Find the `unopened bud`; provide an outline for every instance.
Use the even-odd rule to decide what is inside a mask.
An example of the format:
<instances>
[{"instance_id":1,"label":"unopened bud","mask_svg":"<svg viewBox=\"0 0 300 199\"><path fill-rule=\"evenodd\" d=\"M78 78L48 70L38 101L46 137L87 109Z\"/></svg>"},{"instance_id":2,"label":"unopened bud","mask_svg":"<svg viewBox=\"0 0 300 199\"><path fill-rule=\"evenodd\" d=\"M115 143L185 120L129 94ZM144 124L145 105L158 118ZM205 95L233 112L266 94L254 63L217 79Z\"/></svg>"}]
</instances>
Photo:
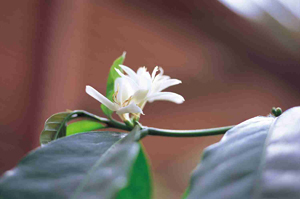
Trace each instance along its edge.
<instances>
[{"instance_id":1,"label":"unopened bud","mask_svg":"<svg viewBox=\"0 0 300 199\"><path fill-rule=\"evenodd\" d=\"M274 106L271 111L272 114L276 117L280 116L282 113L282 109L279 107L275 108Z\"/></svg>"}]
</instances>

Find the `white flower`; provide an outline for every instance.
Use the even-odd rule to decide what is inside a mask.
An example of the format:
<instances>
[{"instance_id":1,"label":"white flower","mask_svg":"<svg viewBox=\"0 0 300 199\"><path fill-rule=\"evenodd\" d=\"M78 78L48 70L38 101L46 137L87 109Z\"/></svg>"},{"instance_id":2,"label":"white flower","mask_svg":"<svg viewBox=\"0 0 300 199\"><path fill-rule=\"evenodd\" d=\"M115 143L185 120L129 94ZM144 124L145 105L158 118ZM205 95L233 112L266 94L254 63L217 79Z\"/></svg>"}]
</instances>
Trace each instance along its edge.
<instances>
[{"instance_id":1,"label":"white flower","mask_svg":"<svg viewBox=\"0 0 300 199\"><path fill-rule=\"evenodd\" d=\"M115 70L118 72L122 79L126 79L130 84L136 93L136 97L134 99L135 102L142 110L145 105L147 101L152 102L158 100L170 101L175 103L180 104L184 102L184 98L180 95L172 92L163 92L161 91L167 88L181 83L181 81L177 79L171 79L169 76L163 75L164 72L162 68L157 66L154 69L151 76L145 67L140 67L136 73L128 67L123 65L119 66L128 74L125 75L117 69ZM156 75L159 70L161 72Z\"/></svg>"},{"instance_id":2,"label":"white flower","mask_svg":"<svg viewBox=\"0 0 300 199\"><path fill-rule=\"evenodd\" d=\"M86 93L88 94L98 101L103 104L109 109L116 112L121 118L124 121L129 120L129 115L128 113L138 114L142 113L143 115L142 109L138 106L136 104L133 99L139 94L135 87L134 89L128 80L124 78L117 78L114 84L115 92L113 96L113 102L108 99L92 87L90 86L86 86Z\"/></svg>"}]
</instances>

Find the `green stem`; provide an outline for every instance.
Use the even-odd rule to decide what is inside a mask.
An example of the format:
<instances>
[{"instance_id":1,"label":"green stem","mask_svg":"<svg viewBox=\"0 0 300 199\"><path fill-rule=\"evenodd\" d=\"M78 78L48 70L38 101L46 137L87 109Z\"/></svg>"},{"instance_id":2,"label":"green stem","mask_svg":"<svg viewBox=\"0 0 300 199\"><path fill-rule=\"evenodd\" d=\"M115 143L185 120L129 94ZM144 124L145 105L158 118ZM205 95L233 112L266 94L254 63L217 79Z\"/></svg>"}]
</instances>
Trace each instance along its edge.
<instances>
[{"instance_id":1,"label":"green stem","mask_svg":"<svg viewBox=\"0 0 300 199\"><path fill-rule=\"evenodd\" d=\"M112 118L111 117L108 123L105 123L109 126L108 127L116 128L124 130L131 131L133 128L133 126L126 125L122 123L117 121L118 120L115 120Z\"/></svg>"},{"instance_id":2,"label":"green stem","mask_svg":"<svg viewBox=\"0 0 300 199\"><path fill-rule=\"evenodd\" d=\"M144 127L148 129L148 135L158 136L177 137L198 137L215 135L219 135L224 134L229 130L235 126L224 126L226 127L212 128L208 129L190 130L175 130L161 129L149 127Z\"/></svg>"},{"instance_id":3,"label":"green stem","mask_svg":"<svg viewBox=\"0 0 300 199\"><path fill-rule=\"evenodd\" d=\"M78 116L76 117L86 117L93 120L103 123L107 125L107 127L115 128L129 131L133 129L126 126L126 125L122 123L117 121L112 118L109 119L101 117L98 116L93 114L86 111L80 110L75 110L72 115L77 114Z\"/></svg>"},{"instance_id":4,"label":"green stem","mask_svg":"<svg viewBox=\"0 0 300 199\"><path fill-rule=\"evenodd\" d=\"M158 136L175 137L200 137L205 136L220 135L224 134L230 129L235 126L227 126L223 127L206 129L190 130L176 130L162 129L150 127L143 127L140 123L136 122L135 125L140 125L142 129L146 130L148 133L148 135ZM107 118L103 118L85 111L74 111L75 114L78 114L78 116L83 116L98 121L107 125L107 127L115 128L123 130L130 131L132 130L134 126L129 125L125 125L125 124L113 119L112 117L108 119Z\"/></svg>"}]
</instances>

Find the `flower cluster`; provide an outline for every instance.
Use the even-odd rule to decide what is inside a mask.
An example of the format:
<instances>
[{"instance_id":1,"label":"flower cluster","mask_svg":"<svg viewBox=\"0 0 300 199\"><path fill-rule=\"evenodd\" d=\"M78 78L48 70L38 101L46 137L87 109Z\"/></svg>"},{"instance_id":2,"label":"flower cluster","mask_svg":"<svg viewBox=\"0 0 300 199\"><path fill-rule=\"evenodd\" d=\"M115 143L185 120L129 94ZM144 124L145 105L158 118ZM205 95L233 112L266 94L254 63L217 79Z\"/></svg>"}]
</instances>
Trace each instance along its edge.
<instances>
[{"instance_id":1,"label":"flower cluster","mask_svg":"<svg viewBox=\"0 0 300 199\"><path fill-rule=\"evenodd\" d=\"M124 65L120 65L120 66L126 74L122 73L119 69L115 69L120 76L120 77L115 80L114 85L114 89L113 101L111 101L104 96L100 93L90 86L86 86L86 92L91 96L97 100L111 110L116 112L124 122L129 120L129 114L132 114L135 118L139 118L146 103L151 102L158 100L162 100L169 101L179 104L184 102L184 98L180 95L172 92L161 92L167 88L181 83L181 81L177 79L171 79L170 77L163 74L164 72L162 68L157 66L154 69L151 75L150 74L145 67L140 67L136 72Z\"/></svg>"}]
</instances>

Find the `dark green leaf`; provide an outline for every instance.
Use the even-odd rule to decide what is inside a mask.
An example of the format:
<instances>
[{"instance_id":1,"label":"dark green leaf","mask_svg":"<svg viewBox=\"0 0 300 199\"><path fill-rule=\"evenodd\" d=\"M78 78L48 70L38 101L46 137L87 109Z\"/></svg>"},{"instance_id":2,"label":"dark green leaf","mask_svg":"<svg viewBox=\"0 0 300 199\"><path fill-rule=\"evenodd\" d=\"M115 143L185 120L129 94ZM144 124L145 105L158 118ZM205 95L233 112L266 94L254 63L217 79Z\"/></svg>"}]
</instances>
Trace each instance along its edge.
<instances>
[{"instance_id":1,"label":"dark green leaf","mask_svg":"<svg viewBox=\"0 0 300 199\"><path fill-rule=\"evenodd\" d=\"M81 118L83 117L92 119L96 120L96 118L100 118L97 116L92 114L85 111L80 110L76 110L74 111L57 113L53 115L49 118L46 120L44 128L40 136L40 142L42 145L46 144L51 141L59 138L64 137L67 135L67 122L73 119L77 118ZM84 130L83 128L80 130L88 131L88 129ZM95 127L94 129L90 128L90 130L95 130Z\"/></svg>"},{"instance_id":2,"label":"dark green leaf","mask_svg":"<svg viewBox=\"0 0 300 199\"><path fill-rule=\"evenodd\" d=\"M123 64L125 57L125 51L121 56L114 61L110 69L109 75L108 76L106 92L106 96L109 100L113 101L114 87L114 83L117 78L120 77L118 73L117 73L115 69L119 69L121 71L123 70L118 66L121 64ZM112 115L113 111L112 111L105 106L106 105L101 104L101 108L105 115L106 115L109 117Z\"/></svg>"},{"instance_id":3,"label":"dark green leaf","mask_svg":"<svg viewBox=\"0 0 300 199\"><path fill-rule=\"evenodd\" d=\"M68 136L79 133L92 131L95 130L103 128L105 128L106 127L102 124L98 122L89 120L81 120L83 121L79 121L69 124L67 127L66 136Z\"/></svg>"},{"instance_id":4,"label":"dark green leaf","mask_svg":"<svg viewBox=\"0 0 300 199\"><path fill-rule=\"evenodd\" d=\"M150 174L150 169L147 158L145 153L140 152L137 158L137 160L133 166L131 171L131 175L130 180L128 186L121 190L118 195L116 199L136 199L134 198L141 199L150 199L152 194L151 195L152 186L151 182L152 180ZM145 183L145 182L149 182L150 183ZM139 171L138 173L135 171Z\"/></svg>"},{"instance_id":5,"label":"dark green leaf","mask_svg":"<svg viewBox=\"0 0 300 199\"><path fill-rule=\"evenodd\" d=\"M129 134L110 132L96 132L82 133L55 140L36 150L27 155L15 168L5 173L0 180L0 198L11 199L30 199L34 198L53 199L91 199L95 198L100 199L111 199L116 197L120 191L126 193L126 195L119 194L119 199L124 198L130 195L148 199L150 195L151 182L148 171L148 167L143 150L138 142L143 135L142 131L136 129ZM140 187L140 189L132 189L132 187ZM127 186L129 190L124 190ZM132 193L133 191L140 193Z\"/></svg>"},{"instance_id":6,"label":"dark green leaf","mask_svg":"<svg viewBox=\"0 0 300 199\"><path fill-rule=\"evenodd\" d=\"M205 149L200 163L193 173L190 185L190 189L188 199L272 199L295 199L300 198L300 114L300 108L296 107L285 112L277 118L271 117L256 117L246 121L236 126L227 132L219 143L212 145Z\"/></svg>"}]
</instances>

